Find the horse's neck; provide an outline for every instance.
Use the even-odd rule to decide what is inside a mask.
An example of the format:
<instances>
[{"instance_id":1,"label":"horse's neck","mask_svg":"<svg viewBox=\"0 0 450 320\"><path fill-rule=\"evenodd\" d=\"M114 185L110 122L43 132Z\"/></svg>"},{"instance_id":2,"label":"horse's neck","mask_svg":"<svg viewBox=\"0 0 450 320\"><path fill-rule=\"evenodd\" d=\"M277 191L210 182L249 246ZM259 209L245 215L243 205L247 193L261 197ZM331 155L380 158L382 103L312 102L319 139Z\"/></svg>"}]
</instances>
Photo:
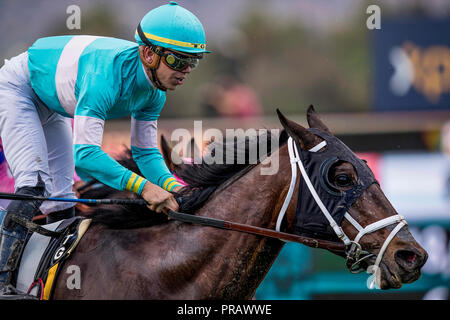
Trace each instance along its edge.
<instances>
[{"instance_id":1,"label":"horse's neck","mask_svg":"<svg viewBox=\"0 0 450 320\"><path fill-rule=\"evenodd\" d=\"M207 278L210 282L214 277L216 282L212 287L216 288L213 292L213 298L223 298L242 299L251 298L260 283L281 250L283 243L279 240L261 237L233 231L222 231L210 228L204 228L203 244L206 248L212 245L215 249L215 255L206 262L211 268L205 268L205 272L210 273L221 269L220 274L210 274ZM286 152L275 152L273 157L279 156L279 173L272 175L260 175L261 164L257 166L247 174L219 193L213 195L211 199L197 214L266 228L274 229L278 213L280 209L289 184L290 174L289 160L286 156Z\"/></svg>"}]
</instances>

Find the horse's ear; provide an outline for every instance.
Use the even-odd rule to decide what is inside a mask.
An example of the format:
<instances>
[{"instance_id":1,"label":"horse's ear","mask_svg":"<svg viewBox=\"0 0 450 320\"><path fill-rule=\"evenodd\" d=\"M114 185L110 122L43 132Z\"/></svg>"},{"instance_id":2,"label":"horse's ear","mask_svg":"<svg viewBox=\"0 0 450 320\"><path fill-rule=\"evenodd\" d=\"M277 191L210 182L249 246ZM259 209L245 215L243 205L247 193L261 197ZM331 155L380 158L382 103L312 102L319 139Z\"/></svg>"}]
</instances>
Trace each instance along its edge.
<instances>
[{"instance_id":1,"label":"horse's ear","mask_svg":"<svg viewBox=\"0 0 450 320\"><path fill-rule=\"evenodd\" d=\"M321 130L330 134L332 134L328 128L322 121L312 105L310 105L307 111L307 121L308 123L310 128L315 128Z\"/></svg>"},{"instance_id":2,"label":"horse's ear","mask_svg":"<svg viewBox=\"0 0 450 320\"><path fill-rule=\"evenodd\" d=\"M302 149L307 150L313 147L317 144L317 137L312 133L302 126L288 119L283 115L279 109L277 109L277 114L280 121L283 127L290 136L299 143Z\"/></svg>"},{"instance_id":3,"label":"horse's ear","mask_svg":"<svg viewBox=\"0 0 450 320\"><path fill-rule=\"evenodd\" d=\"M172 157L172 148L169 144L164 135L161 135L161 139L160 142L162 154L165 162L168 168L173 172L175 172L175 168L176 169L171 157Z\"/></svg>"},{"instance_id":4,"label":"horse's ear","mask_svg":"<svg viewBox=\"0 0 450 320\"><path fill-rule=\"evenodd\" d=\"M289 137L289 136L286 130L284 129L283 129L280 134L279 137L279 145L282 145L286 143Z\"/></svg>"}]
</instances>

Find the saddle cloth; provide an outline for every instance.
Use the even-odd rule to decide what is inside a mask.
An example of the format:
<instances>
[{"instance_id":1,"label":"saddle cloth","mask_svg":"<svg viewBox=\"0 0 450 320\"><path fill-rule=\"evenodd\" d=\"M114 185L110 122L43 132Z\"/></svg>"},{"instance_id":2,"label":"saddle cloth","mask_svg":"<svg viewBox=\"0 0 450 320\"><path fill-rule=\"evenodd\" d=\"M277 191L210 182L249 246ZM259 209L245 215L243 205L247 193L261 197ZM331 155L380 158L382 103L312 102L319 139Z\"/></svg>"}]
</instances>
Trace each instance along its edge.
<instances>
[{"instance_id":1,"label":"saddle cloth","mask_svg":"<svg viewBox=\"0 0 450 320\"><path fill-rule=\"evenodd\" d=\"M26 293L44 300L49 300L53 292L53 285L60 269L67 258L73 251L88 228L91 220L77 217L42 226L42 227L48 230L58 232L58 237L50 237L42 235L38 233L33 233L29 236L21 259L17 277L16 289L21 293Z\"/></svg>"}]
</instances>

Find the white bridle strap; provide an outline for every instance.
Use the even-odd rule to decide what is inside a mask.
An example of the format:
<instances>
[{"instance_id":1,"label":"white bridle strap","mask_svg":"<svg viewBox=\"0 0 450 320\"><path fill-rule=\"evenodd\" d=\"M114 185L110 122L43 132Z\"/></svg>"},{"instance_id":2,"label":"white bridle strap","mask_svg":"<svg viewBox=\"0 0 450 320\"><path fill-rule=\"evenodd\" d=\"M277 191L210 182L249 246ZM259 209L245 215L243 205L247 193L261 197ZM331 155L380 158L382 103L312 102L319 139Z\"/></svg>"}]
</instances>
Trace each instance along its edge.
<instances>
[{"instance_id":1,"label":"white bridle strap","mask_svg":"<svg viewBox=\"0 0 450 320\"><path fill-rule=\"evenodd\" d=\"M404 221L404 217L400 215L394 215L378 221L371 224L367 226L361 230L358 230L359 232L356 237L355 236L354 242L358 243L361 238L365 235L373 232L383 228L394 223Z\"/></svg>"},{"instance_id":2,"label":"white bridle strap","mask_svg":"<svg viewBox=\"0 0 450 320\"><path fill-rule=\"evenodd\" d=\"M346 212L344 216L358 231L359 232L361 232L364 228L347 212Z\"/></svg>"},{"instance_id":3,"label":"white bridle strap","mask_svg":"<svg viewBox=\"0 0 450 320\"><path fill-rule=\"evenodd\" d=\"M314 147L310 149L309 148L309 152L316 152L320 150L321 149L327 145L325 144L327 144L325 140L324 140L318 144Z\"/></svg>"},{"instance_id":4,"label":"white bridle strap","mask_svg":"<svg viewBox=\"0 0 450 320\"><path fill-rule=\"evenodd\" d=\"M389 235L385 240L378 254L374 265L376 267L372 269L374 274L375 273L376 273L379 267L379 265L387 248L391 241L395 236L401 229L404 226L408 224L405 220L401 220L397 225L391 232ZM370 289L372 289L377 281L377 277L375 276L372 281L370 285Z\"/></svg>"},{"instance_id":5,"label":"white bridle strap","mask_svg":"<svg viewBox=\"0 0 450 320\"><path fill-rule=\"evenodd\" d=\"M364 228L357 222L351 216L348 212L343 216L359 231L353 242L359 244L360 239L365 235L374 232L383 228L387 226L398 222L397 226L391 231L389 235L385 240L377 256L374 266L373 272L376 272L387 248L390 243L395 236L401 229L403 226L407 225L407 223L403 216L397 214L378 221L374 223L368 225ZM371 289L376 281L376 276L370 285Z\"/></svg>"},{"instance_id":6,"label":"white bridle strap","mask_svg":"<svg viewBox=\"0 0 450 320\"><path fill-rule=\"evenodd\" d=\"M291 181L289 190L279 214L277 219L276 230L280 231L281 224L288 206L292 197L293 190L295 185L297 174L295 163L297 163L300 170L303 178L317 204L329 222L334 231L339 238L347 245L351 243L349 239L345 234L339 225L336 223L327 209L324 205L313 186L308 176L301 160L299 156L297 148L292 138L289 136L288 143L288 149L290 158L291 166ZM312 152L316 152L322 148L326 145L326 141L323 141L308 151Z\"/></svg>"},{"instance_id":7,"label":"white bridle strap","mask_svg":"<svg viewBox=\"0 0 450 320\"><path fill-rule=\"evenodd\" d=\"M400 230L403 226L407 225L406 221L402 220L391 232L384 242L382 247L379 252L375 263L375 266L378 267L384 254L384 253L388 246L391 241L394 237Z\"/></svg>"},{"instance_id":8,"label":"white bridle strap","mask_svg":"<svg viewBox=\"0 0 450 320\"><path fill-rule=\"evenodd\" d=\"M281 225L287 209L291 201L297 177L297 172L296 163L301 161L299 157L297 152L294 152L294 146L293 139L289 136L288 143L288 148L291 166L291 180L289 190L279 214L277 220L276 227L276 231L280 232ZM320 143L308 151L312 152L317 152L327 144L325 140Z\"/></svg>"},{"instance_id":9,"label":"white bridle strap","mask_svg":"<svg viewBox=\"0 0 450 320\"><path fill-rule=\"evenodd\" d=\"M303 165L302 161L298 161L297 163L300 170L303 178L316 203L319 207L326 218L339 239L341 239L347 246L351 243L350 239L346 236L342 229L336 222L331 215L328 210L323 203L317 193ZM296 146L294 143L294 149L298 159L298 151Z\"/></svg>"},{"instance_id":10,"label":"white bridle strap","mask_svg":"<svg viewBox=\"0 0 450 320\"><path fill-rule=\"evenodd\" d=\"M291 180L289 190L279 214L277 220L276 227L276 231L280 232L281 225L285 214L291 200L292 196L294 190L297 177L297 172L296 165L295 165L297 161L300 161L300 159L296 158L294 154L293 145L293 144L288 142L288 147L290 159L291 167ZM291 136L288 140L292 140Z\"/></svg>"},{"instance_id":11,"label":"white bridle strap","mask_svg":"<svg viewBox=\"0 0 450 320\"><path fill-rule=\"evenodd\" d=\"M347 212L346 212L344 216L356 229L359 232L353 241L350 240L339 225L335 221L319 197L307 174L302 162L299 156L297 148L292 138L289 136L288 143L288 148L291 166L291 180L287 196L286 197L277 219L276 227L276 231L280 231L281 225L287 209L291 200L297 177L297 172L296 163L297 163L303 178L317 204L327 219L336 234L344 243L346 245L353 243L359 244L360 239L365 235L381 229L387 226L398 222L397 226L393 229L389 235L385 240L377 256L375 264L375 270L378 268L384 254L389 244L402 227L407 224L403 216L396 214L398 215L391 216L363 227ZM326 146L326 142L325 140L309 150L311 152L316 152ZM373 286L374 282L370 285Z\"/></svg>"}]
</instances>

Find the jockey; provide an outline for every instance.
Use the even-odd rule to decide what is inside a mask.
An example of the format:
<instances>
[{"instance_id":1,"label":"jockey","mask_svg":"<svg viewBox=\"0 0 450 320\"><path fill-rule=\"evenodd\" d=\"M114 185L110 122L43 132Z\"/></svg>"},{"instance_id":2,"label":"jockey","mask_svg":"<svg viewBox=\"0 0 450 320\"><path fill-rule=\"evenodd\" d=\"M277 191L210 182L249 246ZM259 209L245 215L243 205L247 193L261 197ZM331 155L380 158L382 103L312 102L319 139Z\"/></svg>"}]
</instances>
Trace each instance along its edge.
<instances>
[{"instance_id":1,"label":"jockey","mask_svg":"<svg viewBox=\"0 0 450 320\"><path fill-rule=\"evenodd\" d=\"M46 196L76 198L72 188L74 166L83 181L92 177L117 190L128 190L142 196L147 201L149 208L157 212L164 212L168 209L178 210L178 205L172 193L182 188L168 169L157 147L157 120L166 100L166 91L175 89L182 84L206 51L206 41L203 26L196 16L173 1L148 12L139 24L135 35L136 43L113 38L92 36L61 36L38 39L27 51L7 61L0 71L0 132L6 157L16 182L16 193L34 196ZM17 215L30 220L41 210L44 214L51 215L56 220L74 215L73 203L30 201L12 201L8 206L4 215L0 214L0 295L14 298L15 290L12 286L20 252L26 235L26 229L13 221L12 216ZM100 149L105 120L131 115L131 148L133 156L143 176L138 175L122 166ZM74 117L73 142L70 121Z\"/></svg>"}]
</instances>

